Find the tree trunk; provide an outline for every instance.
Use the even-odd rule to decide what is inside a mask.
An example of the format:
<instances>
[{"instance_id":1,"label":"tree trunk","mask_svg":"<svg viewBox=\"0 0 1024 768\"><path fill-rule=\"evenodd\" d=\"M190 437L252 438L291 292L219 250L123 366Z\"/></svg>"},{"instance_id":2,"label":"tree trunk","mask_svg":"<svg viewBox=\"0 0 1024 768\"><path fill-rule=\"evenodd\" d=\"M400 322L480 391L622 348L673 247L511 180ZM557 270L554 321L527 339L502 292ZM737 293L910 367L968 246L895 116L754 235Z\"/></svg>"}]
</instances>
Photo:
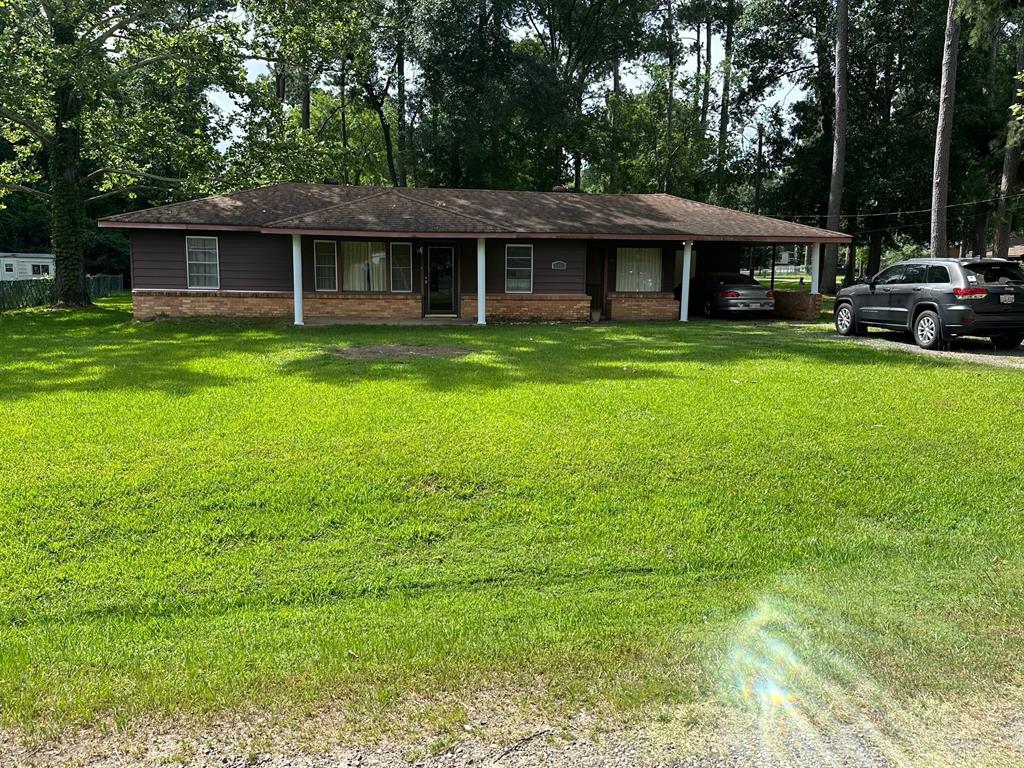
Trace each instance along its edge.
<instances>
[{"instance_id":1,"label":"tree trunk","mask_svg":"<svg viewBox=\"0 0 1024 768\"><path fill-rule=\"evenodd\" d=\"M49 159L50 193L51 239L55 257L54 303L58 306L87 306L91 304L86 285L84 264L85 190L81 172L82 125L84 106L83 99L71 77L58 80L53 93L54 113L54 140ZM75 23L61 12L51 20L53 40L58 49L76 44Z\"/></svg>"},{"instance_id":2,"label":"tree trunk","mask_svg":"<svg viewBox=\"0 0 1024 768\"><path fill-rule=\"evenodd\" d=\"M662 177L659 187L661 192L668 192L668 164L672 155L673 139L673 121L676 57L675 52L675 37L674 10L671 0L669 0L667 6L666 24L667 28L667 60L668 68L667 89L666 138L663 154L666 162L663 166Z\"/></svg>"},{"instance_id":3,"label":"tree trunk","mask_svg":"<svg viewBox=\"0 0 1024 768\"><path fill-rule=\"evenodd\" d=\"M300 104L301 126L303 131L309 131L311 126L311 91L308 70L303 69L302 78L303 76L302 88L300 96L301 106Z\"/></svg>"},{"instance_id":4,"label":"tree trunk","mask_svg":"<svg viewBox=\"0 0 1024 768\"><path fill-rule=\"evenodd\" d=\"M703 89L700 113L700 125L705 133L707 129L710 104L711 73L712 59L712 46L713 30L711 21L706 22L705 37L705 43L706 47L704 61Z\"/></svg>"},{"instance_id":5,"label":"tree trunk","mask_svg":"<svg viewBox=\"0 0 1024 768\"><path fill-rule=\"evenodd\" d=\"M997 257L1006 258L1008 254L1011 228L1011 200L1016 191L1018 170L1021 162L1021 146L1024 139L1024 126L1012 116L1008 125L999 195L997 203L995 241L994 250ZM1016 73L1019 77L1024 71L1024 38L1018 44ZM1016 105L1024 106L1024 94L1017 89Z\"/></svg>"},{"instance_id":6,"label":"tree trunk","mask_svg":"<svg viewBox=\"0 0 1024 768\"><path fill-rule=\"evenodd\" d=\"M611 98L608 108L610 123L611 160L609 174L609 192L617 193L621 191L621 151L618 121L619 99L621 91L621 62L616 58L613 69L613 80Z\"/></svg>"},{"instance_id":7,"label":"tree trunk","mask_svg":"<svg viewBox=\"0 0 1024 768\"><path fill-rule=\"evenodd\" d=\"M957 0L949 0L944 47L939 108L934 156L931 215L930 249L933 257L943 257L947 255L948 247L946 218L949 181L949 165L955 101L957 68L960 31L960 21L957 9Z\"/></svg>"},{"instance_id":8,"label":"tree trunk","mask_svg":"<svg viewBox=\"0 0 1024 768\"><path fill-rule=\"evenodd\" d=\"M753 204L754 214L760 214L760 204L762 192L763 178L763 144L764 124L759 122L757 125L757 156L755 172L754 197Z\"/></svg>"},{"instance_id":9,"label":"tree trunk","mask_svg":"<svg viewBox=\"0 0 1024 768\"><path fill-rule=\"evenodd\" d=\"M363 83L363 90L371 107L377 115L382 130L390 181L396 188L399 184L394 153L394 145L390 126L384 108L383 100L378 97L372 83L368 81Z\"/></svg>"},{"instance_id":10,"label":"tree trunk","mask_svg":"<svg viewBox=\"0 0 1024 768\"><path fill-rule=\"evenodd\" d=\"M349 167L350 161L348 153L349 141L347 117L347 61L342 61L340 97L341 103L341 128L344 163L345 163L342 176L345 184L349 184Z\"/></svg>"},{"instance_id":11,"label":"tree trunk","mask_svg":"<svg viewBox=\"0 0 1024 768\"><path fill-rule=\"evenodd\" d=\"M700 103L700 85L702 62L701 29L701 24L696 24L694 28L696 40L695 48L696 58L696 62L693 91L693 108L695 113L699 113Z\"/></svg>"},{"instance_id":12,"label":"tree trunk","mask_svg":"<svg viewBox=\"0 0 1024 768\"><path fill-rule=\"evenodd\" d=\"M833 124L833 144L831 178L826 228L835 231L839 230L844 185L847 133L847 80L848 58L848 0L836 0L835 83L834 87L835 113ZM820 287L823 293L834 293L837 287L838 257L838 245L828 244L825 250L825 257L822 268Z\"/></svg>"},{"instance_id":13,"label":"tree trunk","mask_svg":"<svg viewBox=\"0 0 1024 768\"><path fill-rule=\"evenodd\" d=\"M397 119L397 180L398 186L407 187L407 171L406 164L407 146L406 103L406 77L405 46L403 3L399 2L399 18L396 49L396 69L397 91L396 107Z\"/></svg>"},{"instance_id":14,"label":"tree trunk","mask_svg":"<svg viewBox=\"0 0 1024 768\"><path fill-rule=\"evenodd\" d=\"M868 259L865 274L868 276L872 276L878 273L881 268L881 260L884 232L881 231L882 225L877 223L878 231L872 231L869 240Z\"/></svg>"},{"instance_id":15,"label":"tree trunk","mask_svg":"<svg viewBox=\"0 0 1024 768\"><path fill-rule=\"evenodd\" d=\"M974 230L972 250L975 256L984 256L987 252L987 236L989 213L988 204L979 202L975 204L974 225Z\"/></svg>"},{"instance_id":16,"label":"tree trunk","mask_svg":"<svg viewBox=\"0 0 1024 768\"><path fill-rule=\"evenodd\" d=\"M716 199L720 202L723 197L725 182L725 157L727 149L727 140L729 124L731 73L732 55L735 20L735 0L729 0L726 13L726 31L724 44L723 77L717 153L716 184Z\"/></svg>"}]
</instances>

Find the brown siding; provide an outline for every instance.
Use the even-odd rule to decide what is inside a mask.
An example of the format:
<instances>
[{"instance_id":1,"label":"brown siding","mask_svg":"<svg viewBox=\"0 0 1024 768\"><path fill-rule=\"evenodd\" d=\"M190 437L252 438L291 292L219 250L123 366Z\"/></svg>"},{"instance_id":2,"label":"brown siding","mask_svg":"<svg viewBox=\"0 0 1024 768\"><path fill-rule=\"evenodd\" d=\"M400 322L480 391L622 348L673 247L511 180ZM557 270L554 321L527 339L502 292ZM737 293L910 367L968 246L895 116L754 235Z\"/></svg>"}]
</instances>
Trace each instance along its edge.
<instances>
[{"instance_id":1,"label":"brown siding","mask_svg":"<svg viewBox=\"0 0 1024 768\"><path fill-rule=\"evenodd\" d=\"M516 244L533 245L533 294L585 294L585 276L587 243L582 240L508 240L488 239L486 246L486 289L489 294L503 294L505 290L505 246L511 243ZM464 240L461 247L462 259L462 295L476 293L476 240ZM566 270L554 270L550 267L554 261L566 261Z\"/></svg>"},{"instance_id":2,"label":"brown siding","mask_svg":"<svg viewBox=\"0 0 1024 768\"><path fill-rule=\"evenodd\" d=\"M187 289L185 238L189 236L216 236L218 240L220 280L220 291L286 291L292 288L291 270L290 237L252 233L207 232L174 230L140 230L133 233L131 241L131 253L133 288L144 289Z\"/></svg>"},{"instance_id":3,"label":"brown siding","mask_svg":"<svg viewBox=\"0 0 1024 768\"><path fill-rule=\"evenodd\" d=\"M131 247L133 288L168 289L183 289L187 287L184 231L146 230L137 230L132 234Z\"/></svg>"}]
</instances>

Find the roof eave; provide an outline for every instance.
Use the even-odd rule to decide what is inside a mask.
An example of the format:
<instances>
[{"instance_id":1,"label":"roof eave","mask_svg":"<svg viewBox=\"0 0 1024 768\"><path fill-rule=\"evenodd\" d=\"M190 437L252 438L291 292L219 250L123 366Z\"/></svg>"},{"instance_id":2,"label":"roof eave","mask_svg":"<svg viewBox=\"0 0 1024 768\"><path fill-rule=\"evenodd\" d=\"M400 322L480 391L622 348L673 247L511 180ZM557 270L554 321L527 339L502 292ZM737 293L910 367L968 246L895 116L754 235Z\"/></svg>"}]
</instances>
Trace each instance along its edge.
<instances>
[{"instance_id":1,"label":"roof eave","mask_svg":"<svg viewBox=\"0 0 1024 768\"><path fill-rule=\"evenodd\" d=\"M702 242L740 242L774 244L810 244L814 243L843 244L851 242L851 236L835 232L800 235L764 235L742 234L731 235L684 233L610 233L588 232L581 233L521 231L517 232L490 232L394 230L357 230L269 227L215 224L135 222L100 220L97 225L104 228L244 232L256 232L264 234L346 237L364 237L442 239L462 238L535 239L641 240L660 241L672 240Z\"/></svg>"}]
</instances>

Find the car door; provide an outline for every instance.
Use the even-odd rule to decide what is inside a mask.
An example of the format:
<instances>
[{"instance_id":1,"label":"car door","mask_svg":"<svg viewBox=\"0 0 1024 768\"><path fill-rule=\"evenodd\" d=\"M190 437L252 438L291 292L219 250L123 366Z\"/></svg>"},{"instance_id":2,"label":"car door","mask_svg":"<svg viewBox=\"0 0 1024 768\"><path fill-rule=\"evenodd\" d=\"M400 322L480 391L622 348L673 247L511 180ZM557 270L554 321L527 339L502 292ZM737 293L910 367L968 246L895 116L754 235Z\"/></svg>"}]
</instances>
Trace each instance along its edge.
<instances>
[{"instance_id":1,"label":"car door","mask_svg":"<svg viewBox=\"0 0 1024 768\"><path fill-rule=\"evenodd\" d=\"M909 320L912 308L920 296L927 281L927 265L914 263L904 265L902 275L898 281L888 286L888 305L887 322L893 325L909 327Z\"/></svg>"},{"instance_id":2,"label":"car door","mask_svg":"<svg viewBox=\"0 0 1024 768\"><path fill-rule=\"evenodd\" d=\"M861 322L889 324L889 296L894 285L902 279L903 273L903 265L896 265L880 272L869 285L869 289L861 298L861 304L857 309Z\"/></svg>"}]
</instances>

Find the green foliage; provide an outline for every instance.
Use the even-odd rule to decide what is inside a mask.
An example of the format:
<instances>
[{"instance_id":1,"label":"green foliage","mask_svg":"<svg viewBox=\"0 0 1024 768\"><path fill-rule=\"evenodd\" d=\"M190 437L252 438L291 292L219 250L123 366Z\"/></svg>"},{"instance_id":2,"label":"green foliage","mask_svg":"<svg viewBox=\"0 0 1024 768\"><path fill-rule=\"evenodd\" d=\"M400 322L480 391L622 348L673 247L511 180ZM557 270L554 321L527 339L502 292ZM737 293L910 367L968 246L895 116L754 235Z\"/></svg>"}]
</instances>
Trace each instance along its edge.
<instances>
[{"instance_id":1,"label":"green foliage","mask_svg":"<svg viewBox=\"0 0 1024 768\"><path fill-rule=\"evenodd\" d=\"M1024 613L1021 444L1004 438L1021 427L1020 371L973 367L837 341L823 328L717 322L612 326L322 327L175 322L131 323L126 299L85 312L23 312L0 315L0 358L0 499L0 724L57 730L65 724L264 707L284 715L342 701L347 715L385 720L424 694L506 687L602 711L607 703L643 713L689 699L707 705L717 694L708 659L724 655L741 617L765 600L794 598L841 652L857 658L896 699L1013 679L1023 650L1017 628ZM330 348L393 342L469 348L469 357L347 361L325 353ZM969 472L948 457L950 444L1000 445ZM977 420L978 402L1006 403L998 419ZM821 413L842 439L821 440Z\"/></svg>"}]
</instances>

